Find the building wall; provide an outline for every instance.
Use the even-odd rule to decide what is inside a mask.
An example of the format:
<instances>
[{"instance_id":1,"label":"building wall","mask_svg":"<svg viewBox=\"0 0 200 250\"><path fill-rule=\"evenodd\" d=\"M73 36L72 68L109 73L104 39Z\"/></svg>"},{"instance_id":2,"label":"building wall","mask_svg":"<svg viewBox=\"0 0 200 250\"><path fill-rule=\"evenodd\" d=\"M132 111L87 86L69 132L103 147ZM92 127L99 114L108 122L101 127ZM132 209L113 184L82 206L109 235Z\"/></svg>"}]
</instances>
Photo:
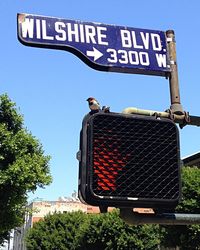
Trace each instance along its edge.
<instances>
[{"instance_id":1,"label":"building wall","mask_svg":"<svg viewBox=\"0 0 200 250\"><path fill-rule=\"evenodd\" d=\"M42 201L38 202L34 202L29 206L33 211L31 221L28 223L31 223L31 227L35 221L39 220L39 218L43 218L44 216L48 214L52 214L56 212L62 212L60 213L66 212L79 211L87 212L87 205L85 205L81 203L78 201Z\"/></svg>"}]
</instances>

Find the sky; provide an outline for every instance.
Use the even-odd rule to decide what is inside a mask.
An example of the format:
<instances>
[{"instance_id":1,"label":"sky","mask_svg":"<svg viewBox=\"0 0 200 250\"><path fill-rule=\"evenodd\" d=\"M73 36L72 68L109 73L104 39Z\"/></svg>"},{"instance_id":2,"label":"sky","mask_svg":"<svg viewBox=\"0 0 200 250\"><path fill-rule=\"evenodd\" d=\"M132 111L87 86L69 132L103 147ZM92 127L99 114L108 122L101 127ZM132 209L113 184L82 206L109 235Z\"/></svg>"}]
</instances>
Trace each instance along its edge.
<instances>
[{"instance_id":1,"label":"sky","mask_svg":"<svg viewBox=\"0 0 200 250\"><path fill-rule=\"evenodd\" d=\"M42 143L45 154L51 156L50 169L53 179L52 184L43 189L39 189L34 193L29 195L29 201L37 197L47 200L56 200L61 196L70 196L78 187L78 162L75 155L79 149L79 135L83 118L89 111L86 99L92 95L103 105L109 106L112 112L121 112L124 108L131 107L154 110L163 111L170 107L169 81L163 77L98 71L91 68L74 55L68 52L59 50L27 47L19 42L17 36L17 13L24 13L90 22L96 22L145 29L166 31L167 30L175 30L179 80L181 103L184 109L192 115L200 115L199 104L200 83L199 78L200 55L199 44L200 39L199 24L200 0L165 1L153 0L136 1L132 0L123 1L105 0L97 1L87 0L81 1L59 0L55 1L15 0L0 0L0 30L1 34L0 45L0 94L7 93L16 104L24 118L24 126ZM180 131L181 157L200 151L200 127L187 126Z\"/></svg>"}]
</instances>

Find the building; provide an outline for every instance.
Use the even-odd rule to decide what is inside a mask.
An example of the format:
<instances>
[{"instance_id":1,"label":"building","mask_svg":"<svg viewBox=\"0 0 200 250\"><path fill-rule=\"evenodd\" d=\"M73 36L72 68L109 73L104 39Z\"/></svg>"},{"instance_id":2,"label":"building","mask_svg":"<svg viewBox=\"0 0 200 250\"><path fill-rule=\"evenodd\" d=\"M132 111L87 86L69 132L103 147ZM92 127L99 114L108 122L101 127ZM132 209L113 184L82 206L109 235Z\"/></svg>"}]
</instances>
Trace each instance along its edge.
<instances>
[{"instance_id":1,"label":"building","mask_svg":"<svg viewBox=\"0 0 200 250\"><path fill-rule=\"evenodd\" d=\"M195 166L200 167L200 152L196 152L198 153L195 153L191 155L187 156L182 159L183 163L183 165L188 166Z\"/></svg>"},{"instance_id":2,"label":"building","mask_svg":"<svg viewBox=\"0 0 200 250\"><path fill-rule=\"evenodd\" d=\"M14 234L13 246L13 250L26 250L26 247L24 243L24 237L27 231L27 230L31 228L35 222L37 222L45 217L45 215L49 214L53 214L55 212L60 212L62 213L67 212L78 211L82 211L86 213L98 213L100 212L98 207L89 206L82 203L77 199L72 198L68 198L62 197L64 198L59 198L58 201L51 201L35 200L29 204L28 209L29 209L33 212L25 214L25 221L23 226L15 229Z\"/></svg>"}]
</instances>

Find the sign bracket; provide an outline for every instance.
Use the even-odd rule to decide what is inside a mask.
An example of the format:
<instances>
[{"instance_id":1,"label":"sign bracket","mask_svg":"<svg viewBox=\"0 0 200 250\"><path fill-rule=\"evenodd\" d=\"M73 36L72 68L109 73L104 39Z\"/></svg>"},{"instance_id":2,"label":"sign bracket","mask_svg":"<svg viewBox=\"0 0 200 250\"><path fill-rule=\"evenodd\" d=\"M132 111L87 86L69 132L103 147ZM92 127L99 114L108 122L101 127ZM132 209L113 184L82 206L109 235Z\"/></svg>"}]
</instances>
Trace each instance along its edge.
<instances>
[{"instance_id":1,"label":"sign bracket","mask_svg":"<svg viewBox=\"0 0 200 250\"><path fill-rule=\"evenodd\" d=\"M127 223L133 225L151 224L170 225L192 225L196 224L199 225L200 223L200 214L189 214L175 213L147 214L138 213L129 208L120 208L120 217Z\"/></svg>"},{"instance_id":2,"label":"sign bracket","mask_svg":"<svg viewBox=\"0 0 200 250\"><path fill-rule=\"evenodd\" d=\"M171 70L168 74L167 72L167 78L169 78L169 82L170 98L171 104L169 109L164 112L157 111L153 110L145 110L132 107L125 108L121 113L134 114L150 116L154 116L156 115L160 117L167 118L168 118L179 124L180 128L182 128L186 125L200 126L200 118L199 116L195 116L189 115L189 112L184 111L181 103L180 96L177 65L176 52L175 34L173 30L167 30L166 32L168 53L170 66Z\"/></svg>"}]
</instances>

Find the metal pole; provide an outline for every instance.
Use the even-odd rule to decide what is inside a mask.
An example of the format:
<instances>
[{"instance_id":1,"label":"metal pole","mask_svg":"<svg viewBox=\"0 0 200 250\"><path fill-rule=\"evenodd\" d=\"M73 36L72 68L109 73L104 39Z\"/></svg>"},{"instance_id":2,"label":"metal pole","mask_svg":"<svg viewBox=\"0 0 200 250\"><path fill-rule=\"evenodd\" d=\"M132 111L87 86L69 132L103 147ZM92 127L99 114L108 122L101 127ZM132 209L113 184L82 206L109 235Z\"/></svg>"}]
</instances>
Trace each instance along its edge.
<instances>
[{"instance_id":1,"label":"metal pole","mask_svg":"<svg viewBox=\"0 0 200 250\"><path fill-rule=\"evenodd\" d=\"M128 107L123 110L122 113L127 114L135 114L147 116L157 116L163 118L167 118L172 120L176 123L180 124L180 126L185 125L187 125L200 126L200 117L196 116L190 116L189 113L187 118L186 115L187 114L175 114L167 112L158 111L152 110L146 110L140 109L133 107Z\"/></svg>"},{"instance_id":2,"label":"metal pole","mask_svg":"<svg viewBox=\"0 0 200 250\"><path fill-rule=\"evenodd\" d=\"M124 114L135 114L147 116L153 116L157 115L164 118L169 118L169 113L167 112L162 112L153 110L149 110L139 109L135 107L127 107L129 108L125 108L122 112Z\"/></svg>"},{"instance_id":3,"label":"metal pole","mask_svg":"<svg viewBox=\"0 0 200 250\"><path fill-rule=\"evenodd\" d=\"M176 50L175 35L173 30L170 30L166 31L167 40L170 64L171 72L169 78L170 95L171 99L171 104L170 108L174 114L183 114L184 112L181 104L180 97L179 87L178 76L177 63L176 54Z\"/></svg>"},{"instance_id":4,"label":"metal pole","mask_svg":"<svg viewBox=\"0 0 200 250\"><path fill-rule=\"evenodd\" d=\"M127 223L131 225L153 224L168 225L187 225L200 224L200 214L179 214L173 213L153 214L140 214L135 212L134 213L132 209L128 208L121 208L120 211L120 217Z\"/></svg>"},{"instance_id":5,"label":"metal pole","mask_svg":"<svg viewBox=\"0 0 200 250\"><path fill-rule=\"evenodd\" d=\"M189 116L190 121L189 124L189 125L193 125L200 126L200 117L198 116Z\"/></svg>"}]
</instances>

